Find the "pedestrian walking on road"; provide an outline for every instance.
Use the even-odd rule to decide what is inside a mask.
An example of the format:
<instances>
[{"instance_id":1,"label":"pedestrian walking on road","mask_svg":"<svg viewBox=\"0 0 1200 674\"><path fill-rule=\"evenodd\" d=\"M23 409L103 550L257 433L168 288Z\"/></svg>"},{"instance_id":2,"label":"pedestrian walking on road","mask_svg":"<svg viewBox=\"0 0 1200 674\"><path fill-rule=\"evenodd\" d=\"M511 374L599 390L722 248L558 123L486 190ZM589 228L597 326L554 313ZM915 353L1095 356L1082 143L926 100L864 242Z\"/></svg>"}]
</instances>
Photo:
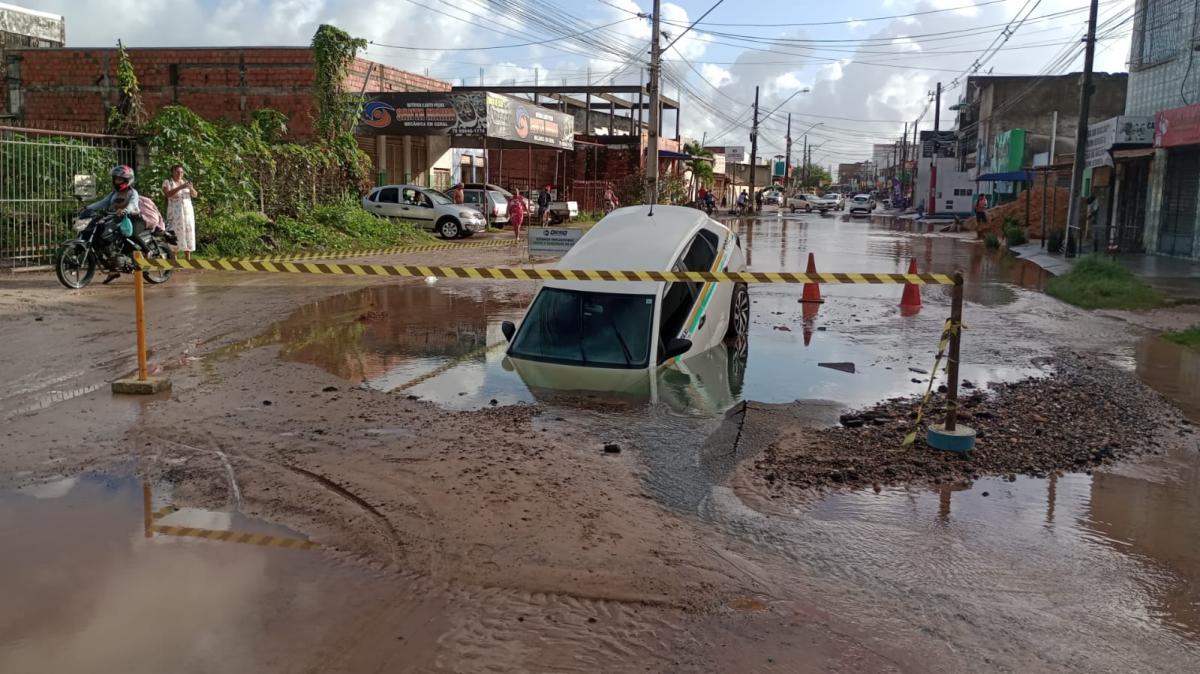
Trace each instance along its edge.
<instances>
[{"instance_id":1,"label":"pedestrian walking on road","mask_svg":"<svg viewBox=\"0 0 1200 674\"><path fill-rule=\"evenodd\" d=\"M987 207L987 200L984 194L980 193L977 197L976 201L974 205L975 217L979 225L984 225L987 221L987 217L986 213Z\"/></svg>"},{"instance_id":2,"label":"pedestrian walking on road","mask_svg":"<svg viewBox=\"0 0 1200 674\"><path fill-rule=\"evenodd\" d=\"M518 189L514 186L511 191L513 195L508 198L508 214L515 238L520 240L521 234L521 230L528 207L524 198Z\"/></svg>"},{"instance_id":3,"label":"pedestrian walking on road","mask_svg":"<svg viewBox=\"0 0 1200 674\"><path fill-rule=\"evenodd\" d=\"M189 260L196 247L195 218L192 198L200 196L192 182L186 179L184 168L180 163L170 168L170 177L163 182L162 191L168 203L167 218L168 228L173 231L178 241L177 250L183 253L185 258Z\"/></svg>"},{"instance_id":4,"label":"pedestrian walking on road","mask_svg":"<svg viewBox=\"0 0 1200 674\"><path fill-rule=\"evenodd\" d=\"M551 185L546 185L538 196L538 220L542 227L546 225L550 213L551 195Z\"/></svg>"},{"instance_id":5,"label":"pedestrian walking on road","mask_svg":"<svg viewBox=\"0 0 1200 674\"><path fill-rule=\"evenodd\" d=\"M460 183L452 188L452 199L455 204L463 204L465 200L465 192L462 184Z\"/></svg>"},{"instance_id":6,"label":"pedestrian walking on road","mask_svg":"<svg viewBox=\"0 0 1200 674\"><path fill-rule=\"evenodd\" d=\"M756 193L755 198L756 210L761 212L762 208L764 195L761 190Z\"/></svg>"}]
</instances>

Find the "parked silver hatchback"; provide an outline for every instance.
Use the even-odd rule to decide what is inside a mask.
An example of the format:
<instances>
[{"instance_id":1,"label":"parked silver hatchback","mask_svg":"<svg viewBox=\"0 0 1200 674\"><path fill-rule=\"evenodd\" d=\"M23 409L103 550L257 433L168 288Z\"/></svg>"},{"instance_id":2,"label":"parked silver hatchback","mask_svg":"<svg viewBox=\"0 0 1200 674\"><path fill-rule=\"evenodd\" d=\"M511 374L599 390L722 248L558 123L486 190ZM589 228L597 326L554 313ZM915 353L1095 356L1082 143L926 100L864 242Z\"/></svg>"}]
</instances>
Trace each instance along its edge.
<instances>
[{"instance_id":1,"label":"parked silver hatchback","mask_svg":"<svg viewBox=\"0 0 1200 674\"><path fill-rule=\"evenodd\" d=\"M465 205L457 205L443 194L435 190L413 185L386 185L373 188L362 200L363 208L380 216L397 218L413 222L424 229L431 231L446 239L467 237L486 230L487 224L480 212Z\"/></svg>"}]
</instances>

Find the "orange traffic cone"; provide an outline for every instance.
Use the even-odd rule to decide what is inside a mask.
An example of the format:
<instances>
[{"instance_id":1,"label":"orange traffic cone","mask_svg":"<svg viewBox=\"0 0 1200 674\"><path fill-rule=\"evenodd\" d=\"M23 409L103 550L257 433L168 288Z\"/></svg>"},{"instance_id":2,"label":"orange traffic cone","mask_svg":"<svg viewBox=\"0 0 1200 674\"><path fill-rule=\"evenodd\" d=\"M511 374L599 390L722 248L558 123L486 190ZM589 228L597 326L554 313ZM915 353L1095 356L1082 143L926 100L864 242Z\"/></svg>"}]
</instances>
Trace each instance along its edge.
<instances>
[{"instance_id":1,"label":"orange traffic cone","mask_svg":"<svg viewBox=\"0 0 1200 674\"><path fill-rule=\"evenodd\" d=\"M810 302L802 305L802 319L803 341L804 346L809 346L811 342L814 330L815 320L819 311L819 302Z\"/></svg>"},{"instance_id":2,"label":"orange traffic cone","mask_svg":"<svg viewBox=\"0 0 1200 674\"><path fill-rule=\"evenodd\" d=\"M922 305L919 286L912 283L905 283L900 305L903 314L905 309L914 312L920 309ZM911 258L907 274L917 274L917 264L915 258Z\"/></svg>"},{"instance_id":3,"label":"orange traffic cone","mask_svg":"<svg viewBox=\"0 0 1200 674\"><path fill-rule=\"evenodd\" d=\"M820 294L819 284L812 282L804 283L803 293L801 302L806 303L822 303L823 301ZM816 274L815 259L813 253L808 254L806 274Z\"/></svg>"}]
</instances>

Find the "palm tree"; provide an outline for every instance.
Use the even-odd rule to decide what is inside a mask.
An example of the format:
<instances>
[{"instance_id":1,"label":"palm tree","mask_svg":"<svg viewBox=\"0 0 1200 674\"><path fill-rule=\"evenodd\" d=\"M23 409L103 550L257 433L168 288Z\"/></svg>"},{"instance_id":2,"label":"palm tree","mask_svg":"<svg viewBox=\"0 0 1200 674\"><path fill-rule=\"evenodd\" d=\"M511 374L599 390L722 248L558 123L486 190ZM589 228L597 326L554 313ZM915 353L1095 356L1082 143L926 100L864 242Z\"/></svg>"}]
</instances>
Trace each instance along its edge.
<instances>
[{"instance_id":1,"label":"palm tree","mask_svg":"<svg viewBox=\"0 0 1200 674\"><path fill-rule=\"evenodd\" d=\"M697 184L709 186L713 183L713 152L703 147L700 142L693 140L684 144L683 152L691 156L687 163L693 180L689 188L689 196L694 195Z\"/></svg>"}]
</instances>

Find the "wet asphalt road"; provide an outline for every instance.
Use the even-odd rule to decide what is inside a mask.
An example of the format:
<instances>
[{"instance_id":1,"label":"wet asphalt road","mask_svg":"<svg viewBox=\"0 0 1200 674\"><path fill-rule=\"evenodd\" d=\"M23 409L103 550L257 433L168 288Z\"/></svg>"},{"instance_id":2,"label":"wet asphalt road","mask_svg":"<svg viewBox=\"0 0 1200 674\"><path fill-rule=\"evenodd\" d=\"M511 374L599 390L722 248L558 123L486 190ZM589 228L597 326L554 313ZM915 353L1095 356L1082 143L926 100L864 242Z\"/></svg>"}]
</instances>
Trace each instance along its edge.
<instances>
[{"instance_id":1,"label":"wet asphalt road","mask_svg":"<svg viewBox=\"0 0 1200 674\"><path fill-rule=\"evenodd\" d=\"M214 325L156 342L155 365L172 369L278 344L282 360L317 366L354 384L421 397L453 410L539 401L547 414L634 448L645 468L646 491L667 507L705 521L737 540L787 561L774 583L792 588L763 602L802 595L837 602L851 619L878 624L915 619L950 643L1002 642L1001 650L1034 649L1038 665L1079 671L1194 668L1200 663L1200 604L1191 588L1200 583L1199 464L1195 457L1169 457L1134 469L1045 480L980 480L967 490L900 489L829 496L782 511L755 510L725 482L738 458L704 461L705 442L730 408L742 401L777 403L810 400L813 417L834 420L839 409L922 390L950 298L944 288L925 288L920 313L901 315L898 287L823 286L824 305L806 315L796 286L753 287L752 329L747 359L720 353L687 375L665 373L658 398L618 408L531 389L505 365L499 322L519 319L537 286L528 282L500 288L465 282L379 284L368 287L291 286L259 278L218 279L182 275L160 290L157 300L201 314L209 303L230 301L230 288L271 295L263 314L282 317L234 340L222 336L245 333L246 316L227 316ZM1129 367L1196 417L1200 357L1135 331L1117 335L1107 320L1071 309L1037 292L1046 276L1020 261L989 253L967 238L896 231L855 218L773 214L734 222L754 270L802 270L811 251L819 271L903 272L914 257L921 272L965 271L967 280L963 376L979 384L1042 374L1035 361L1063 343L1100 352ZM230 648L244 649L248 634L227 627L261 619L259 605L235 600L239 588L276 603L306 583L321 601L332 601L327 590L344 571L267 552L193 551L183 556L165 550L156 553L223 588L217 597L184 596L189 622L175 630L145 624L167 643L185 643L189 633L223 625L213 638ZM103 513L137 511L134 488L116 479L65 477L40 489L4 493L0 535L7 549L17 541L33 541L22 556L9 558L9 570L87 554L127 554L120 533L69 540L39 535L57 521L71 531L86 531L62 509L96 511L96 530L112 525ZM77 355L58 358L0 402L7 418L84 395L104 398L108 374L129 367L129 354L107 358L97 376L86 344ZM109 576L102 598L132 620L172 583L146 568L138 580L120 566L100 565ZM62 637L62 624L33 622L27 630L13 613L1 612L0 662L21 665L43 640ZM63 670L79 671L117 626L101 622L77 633L62 654ZM70 298L51 300L80 323L54 327L64 344L97 306L71 306ZM267 643L272 650L314 635L294 627ZM121 298L101 290L85 300L120 307ZM153 653L147 662L168 670L177 662L167 653ZM80 578L85 569L63 562L61 578ZM853 374L820 366L830 362L855 363ZM311 615L314 605L302 604L296 615Z\"/></svg>"}]
</instances>

